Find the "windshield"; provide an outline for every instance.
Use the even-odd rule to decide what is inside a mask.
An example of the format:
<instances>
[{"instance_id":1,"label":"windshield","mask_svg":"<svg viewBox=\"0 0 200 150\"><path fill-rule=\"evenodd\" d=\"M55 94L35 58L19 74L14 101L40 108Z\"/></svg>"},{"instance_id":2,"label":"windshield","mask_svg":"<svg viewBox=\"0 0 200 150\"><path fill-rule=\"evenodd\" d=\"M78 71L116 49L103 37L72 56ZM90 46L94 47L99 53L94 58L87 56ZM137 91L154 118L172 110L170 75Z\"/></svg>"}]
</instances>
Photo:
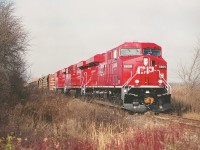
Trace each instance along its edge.
<instances>
[{"instance_id":1,"label":"windshield","mask_svg":"<svg viewBox=\"0 0 200 150\"><path fill-rule=\"evenodd\" d=\"M122 57L123 56L129 56L140 55L140 49L138 48L127 48L125 49L121 49L120 53Z\"/></svg>"},{"instance_id":2,"label":"windshield","mask_svg":"<svg viewBox=\"0 0 200 150\"><path fill-rule=\"evenodd\" d=\"M148 55L159 56L161 55L161 53L159 49L157 49L145 48L144 50L143 48L144 55Z\"/></svg>"}]
</instances>

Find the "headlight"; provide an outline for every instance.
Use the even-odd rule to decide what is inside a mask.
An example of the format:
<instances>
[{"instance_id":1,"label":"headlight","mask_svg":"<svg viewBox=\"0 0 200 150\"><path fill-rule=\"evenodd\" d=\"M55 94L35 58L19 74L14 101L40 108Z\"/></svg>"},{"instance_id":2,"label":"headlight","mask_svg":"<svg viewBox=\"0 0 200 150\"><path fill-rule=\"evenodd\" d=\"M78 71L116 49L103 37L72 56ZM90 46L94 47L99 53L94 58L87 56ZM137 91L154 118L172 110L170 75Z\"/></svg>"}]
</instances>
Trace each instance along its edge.
<instances>
[{"instance_id":1,"label":"headlight","mask_svg":"<svg viewBox=\"0 0 200 150\"><path fill-rule=\"evenodd\" d=\"M158 83L161 84L164 82L162 80L158 80Z\"/></svg>"},{"instance_id":2,"label":"headlight","mask_svg":"<svg viewBox=\"0 0 200 150\"><path fill-rule=\"evenodd\" d=\"M132 65L129 64L127 65L128 64L124 65L124 68L132 68Z\"/></svg>"},{"instance_id":3,"label":"headlight","mask_svg":"<svg viewBox=\"0 0 200 150\"><path fill-rule=\"evenodd\" d=\"M145 93L148 94L151 92L148 90L146 90Z\"/></svg>"},{"instance_id":4,"label":"headlight","mask_svg":"<svg viewBox=\"0 0 200 150\"><path fill-rule=\"evenodd\" d=\"M139 84L139 80L136 79L135 82L137 84Z\"/></svg>"},{"instance_id":5,"label":"headlight","mask_svg":"<svg viewBox=\"0 0 200 150\"><path fill-rule=\"evenodd\" d=\"M143 62L144 66L147 66L148 64L148 58L144 58Z\"/></svg>"}]
</instances>

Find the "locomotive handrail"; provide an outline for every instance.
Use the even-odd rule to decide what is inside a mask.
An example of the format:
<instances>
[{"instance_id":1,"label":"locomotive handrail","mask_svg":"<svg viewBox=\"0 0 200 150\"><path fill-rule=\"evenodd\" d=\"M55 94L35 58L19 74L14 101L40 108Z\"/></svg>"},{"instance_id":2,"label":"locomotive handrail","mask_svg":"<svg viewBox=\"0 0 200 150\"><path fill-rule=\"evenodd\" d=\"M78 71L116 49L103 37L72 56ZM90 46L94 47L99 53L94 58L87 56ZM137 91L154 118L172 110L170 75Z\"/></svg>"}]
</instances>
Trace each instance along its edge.
<instances>
[{"instance_id":1,"label":"locomotive handrail","mask_svg":"<svg viewBox=\"0 0 200 150\"><path fill-rule=\"evenodd\" d=\"M84 77L81 77L82 82L81 80L81 86L85 86L87 82L87 72L84 73L85 76L86 77L82 76ZM85 80L85 85L84 83Z\"/></svg>"},{"instance_id":2,"label":"locomotive handrail","mask_svg":"<svg viewBox=\"0 0 200 150\"><path fill-rule=\"evenodd\" d=\"M124 87L128 85L131 81L137 74L137 72L135 75L131 76L130 77L124 84L122 87ZM169 83L163 78L162 79L167 86L167 91L168 89L169 94L171 94L171 87ZM157 71L159 72L159 76L160 74L160 70L154 70Z\"/></svg>"},{"instance_id":3,"label":"locomotive handrail","mask_svg":"<svg viewBox=\"0 0 200 150\"><path fill-rule=\"evenodd\" d=\"M169 83L163 78L162 79L167 86L168 93L171 94L171 87ZM159 77L160 75L160 70L156 70L159 72ZM168 89L168 87L169 87L169 88Z\"/></svg>"},{"instance_id":4,"label":"locomotive handrail","mask_svg":"<svg viewBox=\"0 0 200 150\"><path fill-rule=\"evenodd\" d=\"M127 86L130 82L137 74L136 72L136 74L132 76L124 83L123 87Z\"/></svg>"},{"instance_id":5,"label":"locomotive handrail","mask_svg":"<svg viewBox=\"0 0 200 150\"><path fill-rule=\"evenodd\" d=\"M165 83L169 88L169 92L168 90L169 94L171 94L171 87L169 83L163 78L162 78Z\"/></svg>"},{"instance_id":6,"label":"locomotive handrail","mask_svg":"<svg viewBox=\"0 0 200 150\"><path fill-rule=\"evenodd\" d=\"M87 85L90 81L91 83L92 78L91 80L91 76L89 80L86 80L88 81L84 84Z\"/></svg>"}]
</instances>

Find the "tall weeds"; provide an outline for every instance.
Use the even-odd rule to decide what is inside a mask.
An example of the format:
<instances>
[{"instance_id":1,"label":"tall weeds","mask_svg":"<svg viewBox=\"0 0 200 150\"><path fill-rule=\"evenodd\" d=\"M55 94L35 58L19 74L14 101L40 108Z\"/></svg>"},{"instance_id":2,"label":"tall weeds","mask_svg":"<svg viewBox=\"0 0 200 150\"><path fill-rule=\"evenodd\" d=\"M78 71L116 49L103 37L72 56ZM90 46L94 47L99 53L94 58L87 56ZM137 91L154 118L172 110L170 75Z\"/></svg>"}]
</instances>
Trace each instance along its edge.
<instances>
[{"instance_id":1,"label":"tall weeds","mask_svg":"<svg viewBox=\"0 0 200 150\"><path fill-rule=\"evenodd\" d=\"M41 92L36 90L32 92L32 94L30 98L22 103L17 105L14 109L6 111L4 114L7 125L0 126L0 137L5 137L0 139L0 147L6 147L6 145L17 148L43 149L69 149L78 150L76 149L85 150L110 150L114 149L119 150L124 149L179 149L179 147L186 148L180 144L185 144L185 141L193 135L180 125L176 125L158 122L152 119L151 115L136 115L132 116L123 111L112 109L83 101L64 96L64 95L52 93L45 91ZM197 132L194 140L190 141L187 146L190 147L194 144L197 150L199 142L199 132ZM5 138L9 135L13 139L8 142ZM21 142L17 140L20 136ZM185 133L189 133L186 136Z\"/></svg>"},{"instance_id":2,"label":"tall weeds","mask_svg":"<svg viewBox=\"0 0 200 150\"><path fill-rule=\"evenodd\" d=\"M172 94L172 101L174 105L174 108L177 113L181 114L185 112L191 112L200 113L200 88L198 87L192 88L192 89L187 87L186 85L176 85L173 87Z\"/></svg>"}]
</instances>

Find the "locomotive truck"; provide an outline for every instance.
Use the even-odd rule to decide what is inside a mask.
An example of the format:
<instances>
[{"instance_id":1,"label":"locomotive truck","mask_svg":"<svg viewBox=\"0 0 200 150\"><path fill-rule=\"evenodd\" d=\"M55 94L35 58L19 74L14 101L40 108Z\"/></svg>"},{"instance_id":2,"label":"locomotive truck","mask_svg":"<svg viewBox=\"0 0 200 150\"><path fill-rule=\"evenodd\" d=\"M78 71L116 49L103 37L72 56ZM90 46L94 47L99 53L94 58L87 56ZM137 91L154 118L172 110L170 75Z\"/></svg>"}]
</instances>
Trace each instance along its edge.
<instances>
[{"instance_id":1,"label":"locomotive truck","mask_svg":"<svg viewBox=\"0 0 200 150\"><path fill-rule=\"evenodd\" d=\"M77 96L97 97L106 99L113 100L119 104L121 104L123 108L135 112L145 112L149 110L159 112L163 111L167 111L171 109L171 88L167 81L167 62L163 59L162 54L162 48L158 45L154 43L134 42L126 42L116 47L101 54L97 54L89 59L81 61L78 63L62 69L57 71L54 75L55 82L54 87L55 90L61 90L65 93L73 93Z\"/></svg>"}]
</instances>

